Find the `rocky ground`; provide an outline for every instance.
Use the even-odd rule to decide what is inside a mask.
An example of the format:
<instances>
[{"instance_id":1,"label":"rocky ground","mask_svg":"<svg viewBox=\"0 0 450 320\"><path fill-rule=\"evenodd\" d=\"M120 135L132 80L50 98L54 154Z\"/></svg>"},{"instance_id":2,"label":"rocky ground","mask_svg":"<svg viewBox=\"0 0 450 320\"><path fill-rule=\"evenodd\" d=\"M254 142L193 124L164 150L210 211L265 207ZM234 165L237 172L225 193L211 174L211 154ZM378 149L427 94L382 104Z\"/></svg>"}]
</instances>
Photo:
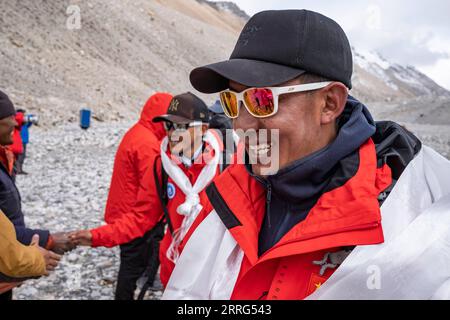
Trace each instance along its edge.
<instances>
[{"instance_id":1,"label":"rocky ground","mask_svg":"<svg viewBox=\"0 0 450 320\"><path fill-rule=\"evenodd\" d=\"M156 91L180 93L193 89L187 79L193 67L227 58L231 52L237 36L237 30L224 30L218 22L227 19L228 15L224 15L206 5L199 4L194 0L151 1L145 0L98 0L92 1L78 0L74 1L64 0L52 1L40 0L0 1L0 89L9 94L16 105L41 115L42 124L57 125L73 120L80 108L89 107L97 118L104 121L118 121L135 116L148 97ZM71 4L79 8L79 27L68 27L70 14L66 12ZM244 22L234 21L239 31ZM191 16L204 17L202 21Z\"/></svg>"},{"instance_id":2,"label":"rocky ground","mask_svg":"<svg viewBox=\"0 0 450 320\"><path fill-rule=\"evenodd\" d=\"M92 228L103 223L103 212L109 186L115 152L119 142L126 129L130 127L130 123L96 124L85 132L76 125L69 124L65 126L48 130L36 127L32 127L28 156L24 166L29 175L18 176L17 184L21 192L26 222L31 227L48 229L54 232ZM64 256L57 270L51 276L27 282L20 288L15 291L15 299L113 299L115 284L119 262L117 248L112 249L96 248L78 248ZM162 293L156 292L146 297L153 299L159 297Z\"/></svg>"},{"instance_id":3,"label":"rocky ground","mask_svg":"<svg viewBox=\"0 0 450 320\"><path fill-rule=\"evenodd\" d=\"M450 159L450 126L446 125L414 124L410 123L400 122L402 124L410 131L412 132L420 138L423 144L433 148L448 159Z\"/></svg>"}]
</instances>

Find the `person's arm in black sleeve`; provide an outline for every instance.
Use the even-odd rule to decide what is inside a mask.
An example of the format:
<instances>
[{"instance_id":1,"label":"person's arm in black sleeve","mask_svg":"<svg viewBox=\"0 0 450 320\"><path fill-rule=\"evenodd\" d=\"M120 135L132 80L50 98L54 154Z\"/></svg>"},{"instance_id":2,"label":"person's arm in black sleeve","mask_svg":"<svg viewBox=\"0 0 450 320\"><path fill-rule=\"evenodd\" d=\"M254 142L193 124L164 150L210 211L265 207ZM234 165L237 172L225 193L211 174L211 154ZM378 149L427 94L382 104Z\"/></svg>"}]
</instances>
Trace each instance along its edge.
<instances>
[{"instance_id":1,"label":"person's arm in black sleeve","mask_svg":"<svg viewBox=\"0 0 450 320\"><path fill-rule=\"evenodd\" d=\"M49 240L50 232L47 230L32 229L22 226L15 226L16 233L17 237L17 240L21 243L25 245L29 245L31 242L33 235L38 234L39 236L39 246L46 248Z\"/></svg>"}]
</instances>

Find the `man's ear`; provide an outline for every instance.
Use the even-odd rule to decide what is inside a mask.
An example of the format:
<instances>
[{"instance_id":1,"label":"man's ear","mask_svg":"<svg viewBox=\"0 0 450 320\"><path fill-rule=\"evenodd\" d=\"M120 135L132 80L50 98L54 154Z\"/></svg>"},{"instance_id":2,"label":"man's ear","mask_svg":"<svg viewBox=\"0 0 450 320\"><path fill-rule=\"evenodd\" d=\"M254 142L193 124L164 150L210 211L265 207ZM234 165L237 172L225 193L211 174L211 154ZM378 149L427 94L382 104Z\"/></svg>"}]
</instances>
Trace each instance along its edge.
<instances>
[{"instance_id":1,"label":"man's ear","mask_svg":"<svg viewBox=\"0 0 450 320\"><path fill-rule=\"evenodd\" d=\"M347 87L343 84L339 82L334 82L327 87L324 91L324 106L322 110L321 117L321 124L325 125L326 124L333 123L342 113L345 107L348 97L348 91Z\"/></svg>"}]
</instances>

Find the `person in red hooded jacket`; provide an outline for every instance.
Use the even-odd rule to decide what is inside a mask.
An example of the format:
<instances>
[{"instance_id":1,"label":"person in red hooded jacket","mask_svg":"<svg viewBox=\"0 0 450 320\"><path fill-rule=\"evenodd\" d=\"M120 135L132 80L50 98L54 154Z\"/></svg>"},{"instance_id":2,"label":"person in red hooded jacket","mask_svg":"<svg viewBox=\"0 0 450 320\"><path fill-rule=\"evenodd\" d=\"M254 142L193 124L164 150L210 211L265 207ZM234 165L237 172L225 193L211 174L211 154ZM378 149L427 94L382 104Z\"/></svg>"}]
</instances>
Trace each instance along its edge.
<instances>
[{"instance_id":1,"label":"person in red hooded jacket","mask_svg":"<svg viewBox=\"0 0 450 320\"><path fill-rule=\"evenodd\" d=\"M127 218L118 218L107 225L90 231L80 231L73 234L73 239L77 244L95 247L100 246L111 247L122 244L144 234L148 230L157 228L167 222L168 227L159 246L160 277L162 285L166 285L179 254L178 245L198 212L200 199L200 192L224 169L225 165L219 162L224 152L221 137L215 130L208 130L210 118L208 108L204 102L190 92L174 96L164 113L153 118L154 123L164 124L166 137L158 145L155 158L148 161L149 167L142 178L136 201ZM147 280L139 297L144 295L150 281ZM124 190L118 196L123 198Z\"/></svg>"},{"instance_id":2,"label":"person in red hooded jacket","mask_svg":"<svg viewBox=\"0 0 450 320\"><path fill-rule=\"evenodd\" d=\"M156 158L159 153L160 140L165 136L165 129L161 123L153 123L151 119L165 113L172 98L171 94L163 93L156 93L149 98L142 110L140 119L125 135L121 142L116 155L109 193L106 206L104 219L107 224L92 230L85 230L72 233L71 238L75 241L94 247L102 246L111 247L121 244L120 248L121 252L120 256L121 260L115 296L115 300L133 300L136 287L136 282L143 273L150 259L153 263L158 263L157 254L149 249L150 238L163 231L163 224L159 222L162 216L161 211L156 209L151 204L158 200L152 196L151 186L154 182L144 175L147 171L151 171Z\"/></svg>"}]
</instances>

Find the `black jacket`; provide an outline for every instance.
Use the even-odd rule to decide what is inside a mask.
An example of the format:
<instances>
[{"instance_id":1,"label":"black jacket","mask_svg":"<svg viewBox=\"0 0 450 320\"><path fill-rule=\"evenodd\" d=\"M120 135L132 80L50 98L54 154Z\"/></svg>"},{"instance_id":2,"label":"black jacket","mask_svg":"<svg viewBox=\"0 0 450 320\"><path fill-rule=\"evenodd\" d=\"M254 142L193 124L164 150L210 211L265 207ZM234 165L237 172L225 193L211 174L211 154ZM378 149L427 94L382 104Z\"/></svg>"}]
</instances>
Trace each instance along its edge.
<instances>
[{"instance_id":1,"label":"black jacket","mask_svg":"<svg viewBox=\"0 0 450 320\"><path fill-rule=\"evenodd\" d=\"M0 208L12 223L15 227L18 241L25 245L29 245L34 234L38 234L40 238L39 243L40 247L45 247L48 241L49 235L49 230L37 230L28 228L25 226L24 217L21 207L21 199L20 194L16 186L8 172L2 164L0 164Z\"/></svg>"}]
</instances>

